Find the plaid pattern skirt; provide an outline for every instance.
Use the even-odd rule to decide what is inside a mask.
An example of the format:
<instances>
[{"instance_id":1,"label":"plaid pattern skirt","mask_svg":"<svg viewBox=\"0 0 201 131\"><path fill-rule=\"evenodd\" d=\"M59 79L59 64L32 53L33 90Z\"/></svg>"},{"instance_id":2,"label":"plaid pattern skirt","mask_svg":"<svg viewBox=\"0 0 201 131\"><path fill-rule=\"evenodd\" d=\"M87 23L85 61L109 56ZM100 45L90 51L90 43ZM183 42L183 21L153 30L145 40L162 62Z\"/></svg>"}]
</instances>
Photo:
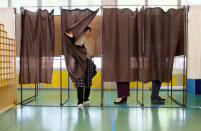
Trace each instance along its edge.
<instances>
[{"instance_id":1,"label":"plaid pattern skirt","mask_svg":"<svg viewBox=\"0 0 201 131\"><path fill-rule=\"evenodd\" d=\"M92 86L92 79L94 75L94 70L95 72L94 68L96 68L95 65L91 59L87 59L87 67L85 73L83 77L75 81L75 84L74 82L75 87L85 87L83 88L88 87Z\"/></svg>"}]
</instances>

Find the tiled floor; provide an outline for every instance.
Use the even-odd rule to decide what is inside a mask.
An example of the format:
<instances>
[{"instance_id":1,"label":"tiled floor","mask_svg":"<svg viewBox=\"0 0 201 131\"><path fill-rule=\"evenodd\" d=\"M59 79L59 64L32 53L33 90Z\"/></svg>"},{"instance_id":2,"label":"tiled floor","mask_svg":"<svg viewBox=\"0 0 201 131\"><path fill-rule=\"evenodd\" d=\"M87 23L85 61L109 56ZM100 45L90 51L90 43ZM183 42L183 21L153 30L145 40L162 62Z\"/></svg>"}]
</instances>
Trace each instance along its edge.
<instances>
[{"instance_id":1,"label":"tiled floor","mask_svg":"<svg viewBox=\"0 0 201 131\"><path fill-rule=\"evenodd\" d=\"M160 107L173 107L171 108L140 108L140 107L136 100L135 90L131 90L131 95L128 100L127 104L125 104L119 107L115 106L113 102L116 98L116 91L104 91L104 105L109 107L85 107L84 110L78 110L77 107L47 107L25 106L12 109L5 113L0 115L0 131L80 131L139 131L143 130L150 131L200 131L201 127L201 96L198 95L188 94L188 104L187 108L181 108L169 99L166 100L166 104ZM54 90L39 90L39 95L36 101L33 101L26 105L46 105L59 106L60 98L59 93L61 92ZM92 90L90 98L92 106L100 106L101 97L99 90ZM71 90L69 100L64 106L76 106L76 90ZM150 96L150 91L145 91L145 106L151 106L155 107L158 105L151 105L149 100ZM25 98L32 95L31 91L25 91L24 94ZM180 92L174 92L175 98L179 99L181 95ZM167 92L161 90L161 96L167 98ZM67 93L65 90L64 100L64 102L67 97ZM139 107L139 108L128 108L129 106L135 107Z\"/></svg>"}]
</instances>

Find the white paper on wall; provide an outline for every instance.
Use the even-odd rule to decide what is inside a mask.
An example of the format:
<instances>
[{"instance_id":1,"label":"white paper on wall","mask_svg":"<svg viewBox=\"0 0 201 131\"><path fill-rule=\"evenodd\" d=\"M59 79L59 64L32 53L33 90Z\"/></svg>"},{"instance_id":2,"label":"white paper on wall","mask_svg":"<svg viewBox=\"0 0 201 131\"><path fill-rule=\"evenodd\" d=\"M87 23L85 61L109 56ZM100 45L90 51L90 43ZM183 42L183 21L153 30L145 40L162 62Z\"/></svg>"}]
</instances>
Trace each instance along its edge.
<instances>
[{"instance_id":1,"label":"white paper on wall","mask_svg":"<svg viewBox=\"0 0 201 131\"><path fill-rule=\"evenodd\" d=\"M201 79L201 6L195 5L191 5L193 6L190 6L189 14L188 29L188 50L187 54L188 60L187 58L188 70L188 78L197 79Z\"/></svg>"},{"instance_id":2,"label":"white paper on wall","mask_svg":"<svg viewBox=\"0 0 201 131\"><path fill-rule=\"evenodd\" d=\"M7 36L8 38L15 39L15 13L13 8L0 8L0 24L3 24L6 32L7 32Z\"/></svg>"}]
</instances>

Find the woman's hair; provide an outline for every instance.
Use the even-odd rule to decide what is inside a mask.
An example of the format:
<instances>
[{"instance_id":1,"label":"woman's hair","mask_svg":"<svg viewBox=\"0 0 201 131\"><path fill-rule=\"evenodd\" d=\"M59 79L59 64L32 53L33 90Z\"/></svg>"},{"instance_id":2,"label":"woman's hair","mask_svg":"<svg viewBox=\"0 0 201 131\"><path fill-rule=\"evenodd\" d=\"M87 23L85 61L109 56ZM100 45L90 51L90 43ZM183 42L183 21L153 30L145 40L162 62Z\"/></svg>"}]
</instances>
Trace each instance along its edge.
<instances>
[{"instance_id":1,"label":"woman's hair","mask_svg":"<svg viewBox=\"0 0 201 131\"><path fill-rule=\"evenodd\" d=\"M85 32L88 30L92 31L90 30L92 29L88 26L84 29L84 33Z\"/></svg>"}]
</instances>

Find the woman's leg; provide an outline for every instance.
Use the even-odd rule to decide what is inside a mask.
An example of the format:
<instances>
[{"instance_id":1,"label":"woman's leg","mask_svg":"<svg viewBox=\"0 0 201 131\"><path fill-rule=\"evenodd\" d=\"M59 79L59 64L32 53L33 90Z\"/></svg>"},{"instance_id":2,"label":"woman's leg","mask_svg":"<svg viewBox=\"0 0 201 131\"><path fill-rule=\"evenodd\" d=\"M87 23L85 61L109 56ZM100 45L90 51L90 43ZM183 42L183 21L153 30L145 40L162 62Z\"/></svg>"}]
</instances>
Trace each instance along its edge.
<instances>
[{"instance_id":1,"label":"woman's leg","mask_svg":"<svg viewBox=\"0 0 201 131\"><path fill-rule=\"evenodd\" d=\"M118 98L121 98L130 96L130 91L129 82L117 82L117 90Z\"/></svg>"},{"instance_id":2,"label":"woman's leg","mask_svg":"<svg viewBox=\"0 0 201 131\"><path fill-rule=\"evenodd\" d=\"M84 102L87 101L89 101L90 90L91 88L90 87L86 87L85 89L84 98Z\"/></svg>"},{"instance_id":3,"label":"woman's leg","mask_svg":"<svg viewBox=\"0 0 201 131\"><path fill-rule=\"evenodd\" d=\"M77 93L78 105L81 104L83 104L83 98L84 88L82 87L77 87Z\"/></svg>"},{"instance_id":4,"label":"woman's leg","mask_svg":"<svg viewBox=\"0 0 201 131\"><path fill-rule=\"evenodd\" d=\"M89 101L89 97L92 84L92 78L94 71L94 64L91 59L87 59L87 66L85 74L85 89L84 98L84 102Z\"/></svg>"},{"instance_id":5,"label":"woman's leg","mask_svg":"<svg viewBox=\"0 0 201 131\"><path fill-rule=\"evenodd\" d=\"M85 85L84 80L84 78L80 78L82 79L79 79L74 83L76 88L77 88L77 93L78 105L81 104L83 104L83 97Z\"/></svg>"}]
</instances>

